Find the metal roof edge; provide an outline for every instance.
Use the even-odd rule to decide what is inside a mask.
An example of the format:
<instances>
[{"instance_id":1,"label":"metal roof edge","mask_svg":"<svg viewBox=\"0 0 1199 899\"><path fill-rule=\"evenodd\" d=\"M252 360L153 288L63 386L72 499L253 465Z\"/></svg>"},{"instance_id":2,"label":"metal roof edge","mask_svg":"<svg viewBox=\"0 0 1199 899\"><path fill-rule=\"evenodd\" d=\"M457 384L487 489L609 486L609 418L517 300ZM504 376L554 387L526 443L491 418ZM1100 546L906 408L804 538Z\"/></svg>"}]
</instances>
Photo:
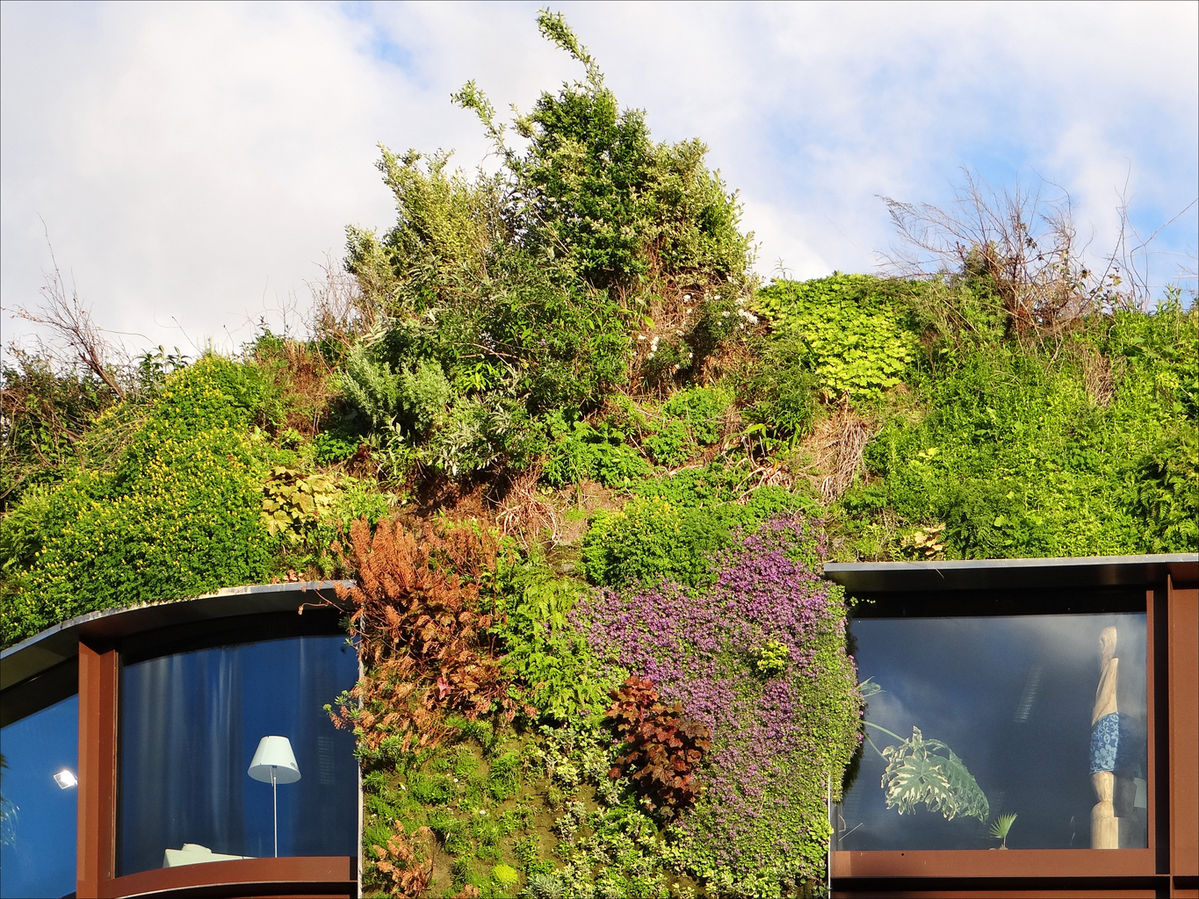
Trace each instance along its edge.
<instances>
[{"instance_id":1,"label":"metal roof edge","mask_svg":"<svg viewBox=\"0 0 1199 899\"><path fill-rule=\"evenodd\" d=\"M146 603L85 613L53 626L0 652L0 690L6 689L75 657L80 639L115 639L132 634L180 624L274 612L299 611L306 603L337 606L336 586L350 586L355 582L329 580L250 585L223 588L212 593L183 599Z\"/></svg>"},{"instance_id":2,"label":"metal roof edge","mask_svg":"<svg viewBox=\"0 0 1199 899\"><path fill-rule=\"evenodd\" d=\"M1010 589L1117 586L1131 586L1161 581L1168 573L1176 583L1189 584L1199 582L1199 554L1180 553L1119 556L996 559L916 562L885 562L825 563L824 575L852 592L866 593L921 590Z\"/></svg>"}]
</instances>

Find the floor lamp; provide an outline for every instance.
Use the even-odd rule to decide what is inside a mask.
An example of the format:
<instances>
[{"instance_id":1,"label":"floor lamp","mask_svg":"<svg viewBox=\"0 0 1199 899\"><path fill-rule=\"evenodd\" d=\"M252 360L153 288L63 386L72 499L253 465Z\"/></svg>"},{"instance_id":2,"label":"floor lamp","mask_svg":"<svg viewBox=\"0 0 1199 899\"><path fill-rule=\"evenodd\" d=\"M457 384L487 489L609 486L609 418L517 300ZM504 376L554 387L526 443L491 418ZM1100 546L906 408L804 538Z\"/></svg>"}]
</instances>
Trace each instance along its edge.
<instances>
[{"instance_id":1,"label":"floor lamp","mask_svg":"<svg viewBox=\"0 0 1199 899\"><path fill-rule=\"evenodd\" d=\"M288 784L300 780L301 775L288 737L271 735L262 737L247 772L250 777L261 782L269 782L272 786L274 821L274 856L278 856L277 784Z\"/></svg>"}]
</instances>

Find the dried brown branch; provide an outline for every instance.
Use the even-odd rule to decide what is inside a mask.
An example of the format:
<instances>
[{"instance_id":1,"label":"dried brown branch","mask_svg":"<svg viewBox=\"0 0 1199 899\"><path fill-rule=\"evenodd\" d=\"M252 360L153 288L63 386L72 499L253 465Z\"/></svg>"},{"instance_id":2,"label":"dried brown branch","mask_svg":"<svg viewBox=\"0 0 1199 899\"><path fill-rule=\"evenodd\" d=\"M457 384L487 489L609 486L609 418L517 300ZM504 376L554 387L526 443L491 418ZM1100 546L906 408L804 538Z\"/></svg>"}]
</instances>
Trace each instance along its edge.
<instances>
[{"instance_id":1,"label":"dried brown branch","mask_svg":"<svg viewBox=\"0 0 1199 899\"><path fill-rule=\"evenodd\" d=\"M46 274L42 289L43 303L35 313L18 306L15 311L18 316L28 321L45 326L55 337L64 342L72 357L71 364L80 364L107 385L120 400L125 398L126 390L118 374L120 366L112 361L114 357L123 356L123 351L109 343L91 317L90 309L83 305L73 284L69 292L47 232L46 238L52 262L52 271Z\"/></svg>"},{"instance_id":2,"label":"dried brown branch","mask_svg":"<svg viewBox=\"0 0 1199 899\"><path fill-rule=\"evenodd\" d=\"M929 278L964 278L985 283L997 302L1009 335L1024 337L1058 333L1062 327L1081 316L1119 306L1136 306L1144 299L1146 284L1126 250L1127 219L1123 212L1114 250L1093 266L1087 262L1089 246L1080 240L1073 219L1069 193L1051 184L1061 194L1055 202L1045 202L1039 193L993 191L967 171L964 184L956 193L954 204L949 209L882 198L896 227L901 247L887 262L905 276Z\"/></svg>"},{"instance_id":3,"label":"dried brown branch","mask_svg":"<svg viewBox=\"0 0 1199 899\"><path fill-rule=\"evenodd\" d=\"M863 458L864 449L875 432L873 424L852 410L847 402L843 402L836 412L818 422L804 444L812 456L807 472L809 481L821 494L826 504L839 499L851 486L864 465Z\"/></svg>"},{"instance_id":4,"label":"dried brown branch","mask_svg":"<svg viewBox=\"0 0 1199 899\"><path fill-rule=\"evenodd\" d=\"M309 329L316 338L332 340L346 349L352 346L358 336L374 331L381 323L381 312L377 307L367 302L355 278L346 271L341 263L328 258L322 266L323 279L306 283L312 297Z\"/></svg>"}]
</instances>

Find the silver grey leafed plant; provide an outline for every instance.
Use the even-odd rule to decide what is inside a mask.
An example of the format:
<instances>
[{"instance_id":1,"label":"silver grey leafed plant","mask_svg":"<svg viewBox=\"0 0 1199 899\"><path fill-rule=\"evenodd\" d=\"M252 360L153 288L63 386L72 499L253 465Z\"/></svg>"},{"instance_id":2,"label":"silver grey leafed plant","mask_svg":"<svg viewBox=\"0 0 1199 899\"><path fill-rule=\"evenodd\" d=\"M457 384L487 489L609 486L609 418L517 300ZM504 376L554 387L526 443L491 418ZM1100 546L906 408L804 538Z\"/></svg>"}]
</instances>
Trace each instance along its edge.
<instances>
[{"instance_id":1,"label":"silver grey leafed plant","mask_svg":"<svg viewBox=\"0 0 1199 899\"><path fill-rule=\"evenodd\" d=\"M919 728L913 725L911 738L905 738L873 722L865 721L866 725L900 742L880 750L867 735L867 741L887 763L881 782L886 798L886 807L895 808L900 815L913 812L921 803L951 821L957 816L972 817L985 822L989 815L989 803L986 796L961 759L943 741L924 737ZM882 687L868 679L859 685L863 698L882 692Z\"/></svg>"}]
</instances>

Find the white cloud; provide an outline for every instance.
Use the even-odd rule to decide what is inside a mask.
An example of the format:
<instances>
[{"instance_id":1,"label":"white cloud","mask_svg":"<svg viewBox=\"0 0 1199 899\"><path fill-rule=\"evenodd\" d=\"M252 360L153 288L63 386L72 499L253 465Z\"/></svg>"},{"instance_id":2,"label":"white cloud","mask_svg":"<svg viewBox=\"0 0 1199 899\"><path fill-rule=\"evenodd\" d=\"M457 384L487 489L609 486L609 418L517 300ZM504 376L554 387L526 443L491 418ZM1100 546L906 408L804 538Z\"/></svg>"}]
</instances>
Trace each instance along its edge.
<instances>
[{"instance_id":1,"label":"white cloud","mask_svg":"<svg viewBox=\"0 0 1199 899\"><path fill-rule=\"evenodd\" d=\"M229 350L253 335L253 322L305 297L328 251L339 257L346 223L386 226L394 211L373 164L378 139L398 150L456 148L458 164L473 169L489 150L472 115L449 104L449 94L474 77L504 116L510 103L527 110L540 92L580 76L579 67L536 34L536 4L34 4L11 2L2 5L2 291L6 340L18 331L6 312L33 303L49 260L39 216L46 222L58 256L102 324L185 350L210 338ZM945 204L961 166L976 168L999 188L1041 177L1069 188L1085 231L1102 247L1113 225L1114 196L1128 175L1134 222L1150 231L1199 195L1198 7L1193 4L743 4L573 3L562 9L596 57L622 104L643 108L658 139L704 138L730 187L742 189L746 225L763 245L758 268L769 276L779 258L796 277L872 268L891 236L876 194ZM1162 259L1195 254L1196 218L1190 214L1158 238Z\"/></svg>"},{"instance_id":2,"label":"white cloud","mask_svg":"<svg viewBox=\"0 0 1199 899\"><path fill-rule=\"evenodd\" d=\"M253 321L284 306L306 278L312 278L325 250L341 251L343 225L363 216L365 200L376 217L387 215L386 197L371 166L378 126L372 99L385 94L404 96L404 85L389 79L356 50L361 31L328 9L276 5L261 7L172 5L106 6L94 11L89 27L51 28L28 6L12 10L27 21L5 24L4 71L4 305L32 304L48 258L39 218L44 219L60 263L72 270L82 297L94 304L98 321L115 330L143 336L151 343L201 344L209 336L224 344L251 337Z\"/></svg>"}]
</instances>

